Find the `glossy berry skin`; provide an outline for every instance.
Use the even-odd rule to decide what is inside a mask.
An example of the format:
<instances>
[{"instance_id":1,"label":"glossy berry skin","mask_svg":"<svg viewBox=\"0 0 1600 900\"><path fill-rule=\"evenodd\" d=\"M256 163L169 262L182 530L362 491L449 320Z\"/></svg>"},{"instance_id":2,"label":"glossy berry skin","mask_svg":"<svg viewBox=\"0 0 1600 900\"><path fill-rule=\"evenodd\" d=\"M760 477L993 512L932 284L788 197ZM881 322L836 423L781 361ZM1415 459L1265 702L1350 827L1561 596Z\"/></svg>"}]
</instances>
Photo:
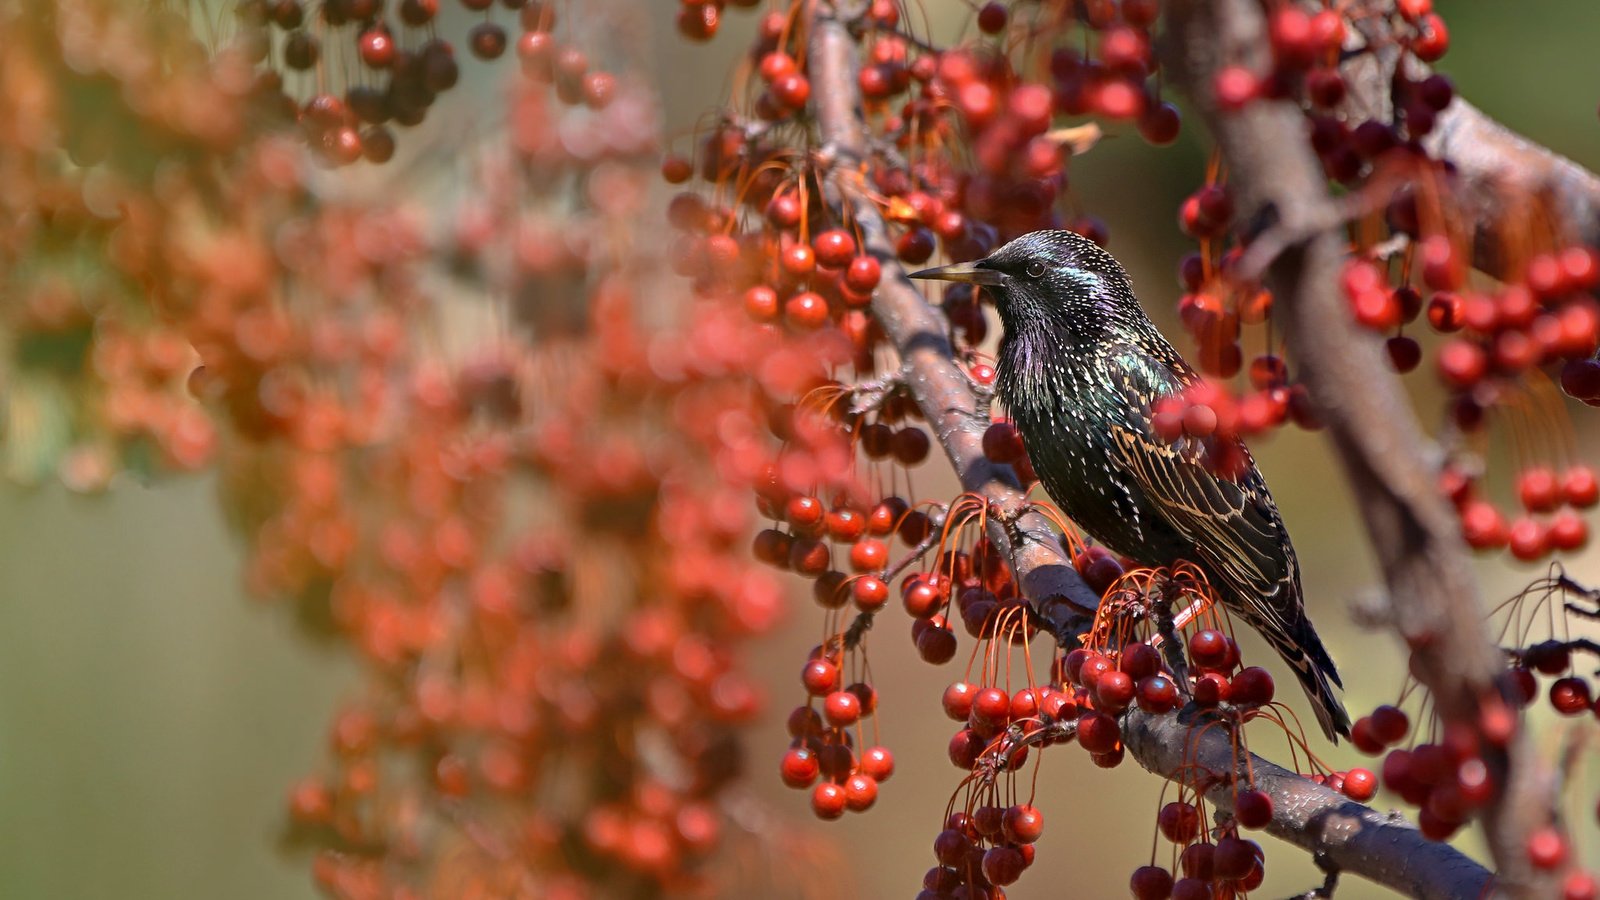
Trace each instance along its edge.
<instances>
[{"instance_id":1,"label":"glossy berry skin","mask_svg":"<svg viewBox=\"0 0 1600 900\"><path fill-rule=\"evenodd\" d=\"M1119 262L1095 243L1069 231L1039 231L1017 238L978 262L922 271L916 276L979 284L989 288L1004 328L999 354L997 393L1021 433L1032 465L1050 496L1067 515L1107 547L1146 566L1170 566L1183 559L1200 566L1225 603L1258 630L1293 667L1327 736L1349 735L1349 718L1332 689L1340 681L1335 667L1305 613L1297 559L1287 531L1263 479L1242 441L1228 436L1160 438L1153 427L1153 409L1164 399L1181 395L1201 378L1146 317Z\"/></svg>"}]
</instances>

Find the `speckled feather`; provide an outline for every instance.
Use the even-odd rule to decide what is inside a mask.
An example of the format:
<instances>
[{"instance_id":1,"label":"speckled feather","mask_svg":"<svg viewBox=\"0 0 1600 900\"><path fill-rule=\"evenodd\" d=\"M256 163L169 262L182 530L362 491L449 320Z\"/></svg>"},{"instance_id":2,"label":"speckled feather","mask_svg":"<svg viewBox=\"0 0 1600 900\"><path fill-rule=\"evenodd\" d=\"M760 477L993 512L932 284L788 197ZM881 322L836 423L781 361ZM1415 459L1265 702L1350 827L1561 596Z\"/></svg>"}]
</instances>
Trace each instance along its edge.
<instances>
[{"instance_id":1,"label":"speckled feather","mask_svg":"<svg viewBox=\"0 0 1600 900\"><path fill-rule=\"evenodd\" d=\"M1225 603L1262 634L1292 667L1309 696L1324 732L1331 738L1349 733L1349 718L1329 683L1341 684L1335 667L1305 613L1298 563L1286 528L1262 477L1242 443L1235 443L1241 464L1222 474L1214 469L1210 442L1182 438L1169 443L1154 435L1151 408L1200 378L1144 314L1120 264L1099 246L1071 232L1047 231L1020 236L976 265L1005 274L1004 284L991 287L1003 325L997 380L999 399L1013 417L1046 492L1073 521L1109 548L1144 565L1167 566L1186 559L1203 569Z\"/></svg>"}]
</instances>

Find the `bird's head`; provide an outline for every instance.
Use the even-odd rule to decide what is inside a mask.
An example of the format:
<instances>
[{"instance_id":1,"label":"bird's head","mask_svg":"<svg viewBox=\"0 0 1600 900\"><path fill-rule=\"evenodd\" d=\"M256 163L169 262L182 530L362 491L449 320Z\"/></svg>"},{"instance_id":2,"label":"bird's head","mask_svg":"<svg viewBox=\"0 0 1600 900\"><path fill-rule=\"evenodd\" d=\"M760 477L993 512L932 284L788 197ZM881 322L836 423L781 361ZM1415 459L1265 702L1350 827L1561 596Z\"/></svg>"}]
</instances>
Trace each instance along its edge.
<instances>
[{"instance_id":1,"label":"bird's head","mask_svg":"<svg viewBox=\"0 0 1600 900\"><path fill-rule=\"evenodd\" d=\"M1136 327L1148 322L1131 289L1125 270L1108 252L1090 240L1067 230L1036 231L1016 238L980 260L914 272L910 277L968 283L982 286L990 292L1008 335L1015 335L1039 324L1067 330L1073 339L1091 341L1120 326Z\"/></svg>"}]
</instances>

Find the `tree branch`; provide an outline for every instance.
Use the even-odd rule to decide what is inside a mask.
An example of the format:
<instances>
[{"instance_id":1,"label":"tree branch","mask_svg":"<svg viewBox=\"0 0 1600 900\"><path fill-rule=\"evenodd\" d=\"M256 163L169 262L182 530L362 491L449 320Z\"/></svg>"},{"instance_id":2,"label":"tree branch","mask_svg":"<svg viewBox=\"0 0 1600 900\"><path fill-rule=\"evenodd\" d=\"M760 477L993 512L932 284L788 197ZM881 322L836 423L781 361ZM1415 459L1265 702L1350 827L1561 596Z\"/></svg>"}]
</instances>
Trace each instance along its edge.
<instances>
[{"instance_id":1,"label":"tree branch","mask_svg":"<svg viewBox=\"0 0 1600 900\"><path fill-rule=\"evenodd\" d=\"M1009 468L992 463L982 452L982 436L989 423L968 376L957 365L944 319L917 291L898 262L883 218L872 198L840 176L833 183L860 229L866 249L882 264L882 279L872 301L872 312L902 360L904 381L956 472L964 489L983 497L989 506L989 536L997 547L1008 552L1024 594L1036 603L1058 641L1073 646L1077 634L1086 630L1100 598L1079 578L1048 519L1030 506ZM865 130L859 110L857 44L846 25L826 3L811 3L809 71L815 87L815 110L827 158L837 175L858 174L868 154ZM1045 605L1044 600L1059 597L1070 602Z\"/></svg>"},{"instance_id":2,"label":"tree branch","mask_svg":"<svg viewBox=\"0 0 1600 900\"><path fill-rule=\"evenodd\" d=\"M1518 737L1505 748L1495 747L1479 725L1484 703L1501 703L1497 680L1504 667L1487 632L1485 611L1456 521L1435 486L1436 451L1421 430L1395 376L1389 373L1377 337L1360 330L1345 308L1338 289L1345 242L1341 230L1315 226L1333 220L1325 177L1306 140L1300 109L1286 102L1256 102L1234 113L1219 110L1210 87L1223 64L1242 64L1259 72L1267 70L1269 43L1260 6L1252 0L1184 0L1171 4L1165 69L1187 87L1217 139L1230 172L1230 188L1243 221L1277 219L1293 234L1307 235L1273 260L1265 279L1279 301L1277 312L1302 377L1321 410L1359 504L1394 607L1394 622L1412 651L1412 671L1431 692L1442 721L1471 729L1500 790L1483 813L1502 888L1524 895L1550 885L1536 880L1524 850L1528 833L1549 819L1549 777Z\"/></svg>"},{"instance_id":3,"label":"tree branch","mask_svg":"<svg viewBox=\"0 0 1600 900\"><path fill-rule=\"evenodd\" d=\"M843 192L869 249L882 263L884 275L871 307L904 362L906 382L965 487L1005 510L1020 510L1026 498L1004 468L991 463L982 455L979 405L969 381L956 365L942 319L913 287L896 261L882 216L869 198L843 185ZM1250 756L1259 787L1274 798L1273 834L1326 856L1345 871L1424 897L1475 896L1488 881L1488 872L1452 847L1423 840L1417 831L1262 759ZM809 75L814 86L815 110L827 152L838 169L859 168L866 158L866 143L857 90L857 47L846 26L821 1L809 4ZM998 546L1010 548L1015 572L1030 599L1065 596L1088 611L1099 601L1076 574L1042 515L1029 513L1017 519L1014 529L991 523L991 534ZM1214 729L1190 747L1190 731L1172 715L1152 717L1135 712L1124 725L1127 748L1145 769L1181 783L1185 760L1226 772L1236 765L1231 748ZM1062 604L1053 610L1052 625L1059 638L1082 628L1076 613L1063 615ZM1229 810L1232 797L1213 794L1212 802Z\"/></svg>"},{"instance_id":4,"label":"tree branch","mask_svg":"<svg viewBox=\"0 0 1600 900\"><path fill-rule=\"evenodd\" d=\"M1129 714L1123 730L1128 752L1147 769L1161 775L1180 771L1205 773L1202 778L1174 778L1191 787L1205 788L1205 799L1219 809L1232 811L1235 788L1225 776L1236 776L1241 784L1250 771L1256 788L1273 797L1273 819L1266 831L1319 857L1337 871L1357 874L1411 897L1444 899L1481 896L1492 875L1478 863L1446 844L1429 840L1399 814L1384 814L1255 755L1235 757L1230 735L1222 728L1192 730L1174 715L1154 716L1135 710Z\"/></svg>"}]
</instances>

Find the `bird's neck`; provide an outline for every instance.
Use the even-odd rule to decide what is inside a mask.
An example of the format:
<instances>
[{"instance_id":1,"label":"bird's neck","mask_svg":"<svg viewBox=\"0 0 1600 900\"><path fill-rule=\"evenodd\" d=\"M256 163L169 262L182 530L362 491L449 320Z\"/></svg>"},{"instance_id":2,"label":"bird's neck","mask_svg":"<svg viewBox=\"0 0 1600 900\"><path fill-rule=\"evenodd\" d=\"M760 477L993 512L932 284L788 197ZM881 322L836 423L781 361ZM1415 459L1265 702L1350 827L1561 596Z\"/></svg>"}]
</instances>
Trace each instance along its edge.
<instances>
[{"instance_id":1,"label":"bird's neck","mask_svg":"<svg viewBox=\"0 0 1600 900\"><path fill-rule=\"evenodd\" d=\"M1061 402L1061 393L1078 380L1074 374L1091 363L1089 351L1066 323L1037 317L1006 327L999 348L997 381L1001 403L1016 417L1027 419L1032 411L1049 409Z\"/></svg>"}]
</instances>

